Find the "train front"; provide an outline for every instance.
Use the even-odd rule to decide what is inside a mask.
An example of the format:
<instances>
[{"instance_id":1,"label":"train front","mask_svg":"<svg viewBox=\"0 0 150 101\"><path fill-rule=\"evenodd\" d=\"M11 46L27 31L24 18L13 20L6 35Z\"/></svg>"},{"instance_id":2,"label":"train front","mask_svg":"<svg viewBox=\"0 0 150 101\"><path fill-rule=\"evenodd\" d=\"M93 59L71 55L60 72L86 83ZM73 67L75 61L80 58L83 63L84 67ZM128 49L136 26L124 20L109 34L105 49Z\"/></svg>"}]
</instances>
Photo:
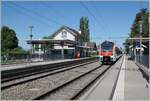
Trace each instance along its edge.
<instances>
[{"instance_id":1,"label":"train front","mask_svg":"<svg viewBox=\"0 0 150 101\"><path fill-rule=\"evenodd\" d=\"M110 64L114 62L115 60L115 56L114 58L115 52L115 47L114 43L109 41L107 41L103 42L100 46L99 57L100 55L100 61L105 64Z\"/></svg>"}]
</instances>

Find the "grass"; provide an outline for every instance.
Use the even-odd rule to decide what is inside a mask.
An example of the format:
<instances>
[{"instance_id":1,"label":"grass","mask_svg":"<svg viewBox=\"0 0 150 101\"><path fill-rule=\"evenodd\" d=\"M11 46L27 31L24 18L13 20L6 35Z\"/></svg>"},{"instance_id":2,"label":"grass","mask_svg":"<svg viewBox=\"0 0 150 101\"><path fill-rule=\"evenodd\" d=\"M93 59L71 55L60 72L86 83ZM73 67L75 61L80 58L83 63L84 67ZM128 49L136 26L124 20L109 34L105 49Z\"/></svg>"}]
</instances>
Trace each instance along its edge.
<instances>
[{"instance_id":1,"label":"grass","mask_svg":"<svg viewBox=\"0 0 150 101\"><path fill-rule=\"evenodd\" d=\"M14 64L18 64L25 63L27 62L21 61L1 61L1 65L5 65Z\"/></svg>"}]
</instances>

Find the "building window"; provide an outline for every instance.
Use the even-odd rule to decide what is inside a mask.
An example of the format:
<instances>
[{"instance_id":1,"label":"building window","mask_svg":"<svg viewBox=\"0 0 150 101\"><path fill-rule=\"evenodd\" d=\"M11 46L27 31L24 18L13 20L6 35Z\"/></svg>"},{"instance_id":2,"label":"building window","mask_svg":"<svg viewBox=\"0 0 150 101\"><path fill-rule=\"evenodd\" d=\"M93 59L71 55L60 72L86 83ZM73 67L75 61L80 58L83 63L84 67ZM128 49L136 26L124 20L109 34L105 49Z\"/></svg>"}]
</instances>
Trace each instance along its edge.
<instances>
[{"instance_id":1,"label":"building window","mask_svg":"<svg viewBox=\"0 0 150 101\"><path fill-rule=\"evenodd\" d=\"M62 33L62 38L66 38L67 37L67 33L68 32L64 31Z\"/></svg>"}]
</instances>

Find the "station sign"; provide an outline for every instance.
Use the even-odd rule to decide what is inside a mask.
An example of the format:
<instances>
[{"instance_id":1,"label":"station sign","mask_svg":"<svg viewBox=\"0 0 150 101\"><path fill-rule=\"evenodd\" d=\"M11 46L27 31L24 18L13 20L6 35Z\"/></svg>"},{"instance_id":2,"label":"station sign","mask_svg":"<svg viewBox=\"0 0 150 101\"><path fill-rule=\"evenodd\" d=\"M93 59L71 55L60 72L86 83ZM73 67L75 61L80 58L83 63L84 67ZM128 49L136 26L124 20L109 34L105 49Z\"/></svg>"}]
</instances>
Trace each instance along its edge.
<instances>
[{"instance_id":1,"label":"station sign","mask_svg":"<svg viewBox=\"0 0 150 101\"><path fill-rule=\"evenodd\" d=\"M140 42L135 42L134 45L135 48L140 48Z\"/></svg>"}]
</instances>

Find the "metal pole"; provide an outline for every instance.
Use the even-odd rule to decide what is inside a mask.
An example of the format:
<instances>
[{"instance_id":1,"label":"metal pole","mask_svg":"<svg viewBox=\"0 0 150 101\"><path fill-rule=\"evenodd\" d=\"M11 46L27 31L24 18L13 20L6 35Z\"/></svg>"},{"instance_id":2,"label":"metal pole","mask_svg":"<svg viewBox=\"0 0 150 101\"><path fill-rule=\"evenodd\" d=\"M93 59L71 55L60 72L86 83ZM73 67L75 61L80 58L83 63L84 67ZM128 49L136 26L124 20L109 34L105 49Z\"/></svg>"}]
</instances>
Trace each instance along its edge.
<instances>
[{"instance_id":1,"label":"metal pole","mask_svg":"<svg viewBox=\"0 0 150 101\"><path fill-rule=\"evenodd\" d=\"M137 58L136 60L137 57L136 56L136 48L133 48L134 54L134 58L136 63Z\"/></svg>"},{"instance_id":2,"label":"metal pole","mask_svg":"<svg viewBox=\"0 0 150 101\"><path fill-rule=\"evenodd\" d=\"M73 58L77 57L76 56L76 48L77 48L75 43L74 52L74 57Z\"/></svg>"},{"instance_id":3,"label":"metal pole","mask_svg":"<svg viewBox=\"0 0 150 101\"><path fill-rule=\"evenodd\" d=\"M39 60L41 57L41 44L39 44Z\"/></svg>"},{"instance_id":4,"label":"metal pole","mask_svg":"<svg viewBox=\"0 0 150 101\"><path fill-rule=\"evenodd\" d=\"M64 46L62 44L62 51L61 49L62 59L64 59Z\"/></svg>"},{"instance_id":5,"label":"metal pole","mask_svg":"<svg viewBox=\"0 0 150 101\"><path fill-rule=\"evenodd\" d=\"M30 39L32 42L32 37L33 37L32 33L32 29L35 28L33 26L29 26L30 34ZM32 59L33 49L33 44L31 42L31 58L29 59Z\"/></svg>"},{"instance_id":6,"label":"metal pole","mask_svg":"<svg viewBox=\"0 0 150 101\"><path fill-rule=\"evenodd\" d=\"M98 54L100 63L102 59L101 54L101 43L99 43L100 47L98 48L100 48Z\"/></svg>"},{"instance_id":7,"label":"metal pole","mask_svg":"<svg viewBox=\"0 0 150 101\"><path fill-rule=\"evenodd\" d=\"M99 43L100 47L100 52L101 54L101 43ZM98 55L100 56L100 54Z\"/></svg>"},{"instance_id":8,"label":"metal pole","mask_svg":"<svg viewBox=\"0 0 150 101\"><path fill-rule=\"evenodd\" d=\"M62 59L64 59L64 41L62 41L61 44L62 48L61 51Z\"/></svg>"},{"instance_id":9,"label":"metal pole","mask_svg":"<svg viewBox=\"0 0 150 101\"><path fill-rule=\"evenodd\" d=\"M139 21L140 25L140 62L141 62L142 50L141 52L142 46L142 21Z\"/></svg>"}]
</instances>

